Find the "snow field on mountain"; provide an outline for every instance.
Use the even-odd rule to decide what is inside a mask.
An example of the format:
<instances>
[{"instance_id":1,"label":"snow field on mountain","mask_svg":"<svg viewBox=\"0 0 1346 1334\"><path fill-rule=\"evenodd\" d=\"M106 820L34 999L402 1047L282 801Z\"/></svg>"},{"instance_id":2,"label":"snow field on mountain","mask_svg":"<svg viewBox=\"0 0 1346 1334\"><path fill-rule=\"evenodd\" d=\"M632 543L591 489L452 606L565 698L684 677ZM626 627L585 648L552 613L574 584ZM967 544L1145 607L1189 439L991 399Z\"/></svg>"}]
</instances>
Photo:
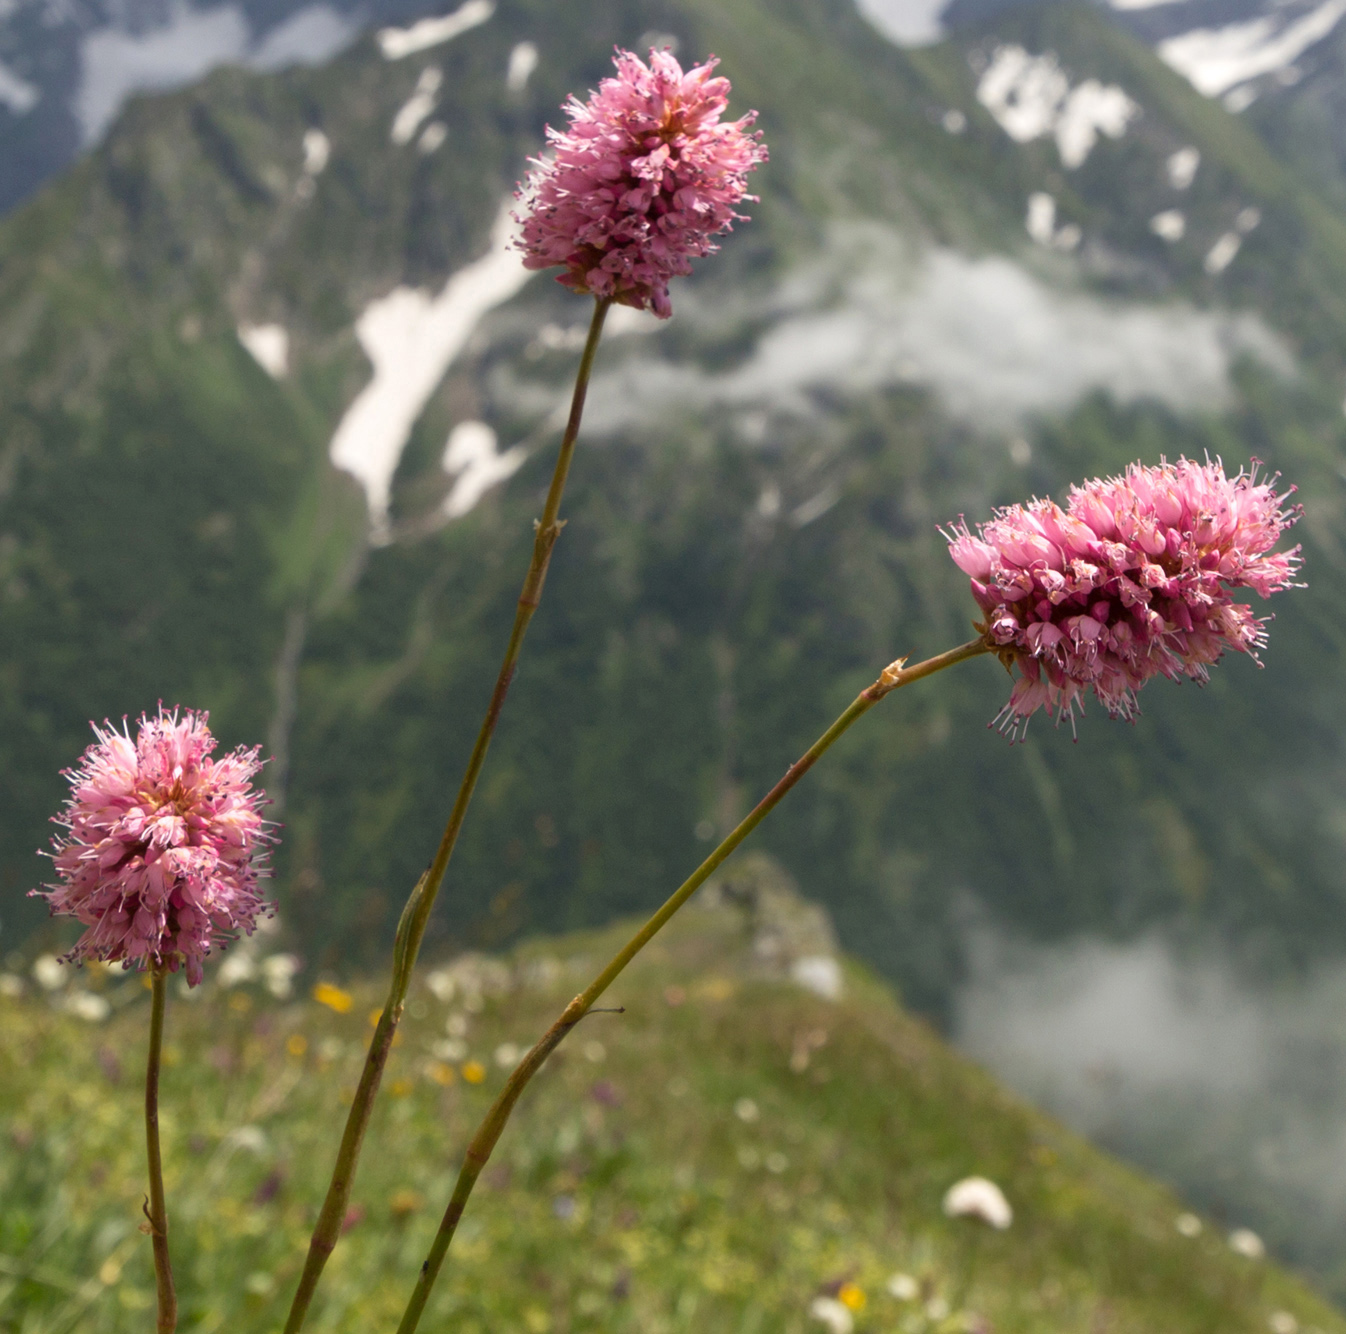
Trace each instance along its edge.
<instances>
[{"instance_id":1,"label":"snow field on mountain","mask_svg":"<svg viewBox=\"0 0 1346 1334\"><path fill-rule=\"evenodd\" d=\"M517 293L531 276L513 245L512 201L505 201L496 217L489 251L451 276L437 295L403 286L370 303L356 323L357 338L373 365L373 378L344 413L328 448L332 463L358 479L366 493L372 541L379 543L389 540L388 511L392 478L414 424L449 367L462 350L484 314Z\"/></svg>"},{"instance_id":2,"label":"snow field on mountain","mask_svg":"<svg viewBox=\"0 0 1346 1334\"><path fill-rule=\"evenodd\" d=\"M977 97L1010 137L1020 144L1053 134L1064 166L1069 170L1082 166L1097 143L1100 132L1115 140L1124 134L1129 123L1140 114L1140 108L1121 88L1088 78L1072 88L1053 51L1034 56L1016 44L997 46L977 85Z\"/></svg>"},{"instance_id":3,"label":"snow field on mountain","mask_svg":"<svg viewBox=\"0 0 1346 1334\"><path fill-rule=\"evenodd\" d=\"M1160 43L1157 54L1207 96L1216 97L1250 80L1288 67L1310 47L1327 36L1346 14L1346 0L1328 0L1303 17L1286 25L1269 15L1215 29L1194 29Z\"/></svg>"}]
</instances>

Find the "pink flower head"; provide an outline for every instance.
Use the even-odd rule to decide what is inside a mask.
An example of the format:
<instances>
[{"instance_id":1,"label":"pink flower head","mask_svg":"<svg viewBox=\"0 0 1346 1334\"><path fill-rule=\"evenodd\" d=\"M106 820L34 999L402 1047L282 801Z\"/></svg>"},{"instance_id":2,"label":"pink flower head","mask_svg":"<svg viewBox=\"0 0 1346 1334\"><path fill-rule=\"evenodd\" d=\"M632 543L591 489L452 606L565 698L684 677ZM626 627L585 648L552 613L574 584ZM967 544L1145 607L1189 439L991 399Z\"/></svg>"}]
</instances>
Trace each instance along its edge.
<instances>
[{"instance_id":1,"label":"pink flower head","mask_svg":"<svg viewBox=\"0 0 1346 1334\"><path fill-rule=\"evenodd\" d=\"M1209 667L1228 648L1252 655L1265 643L1264 621L1230 597L1230 589L1251 588L1264 598L1289 586L1300 564L1300 549L1272 552L1282 533L1300 517L1300 506L1284 506L1292 490L1277 495L1274 477L1259 482L1256 465L1230 479L1219 460L1202 464L1182 459L1150 468L1133 463L1121 477L1094 480L1073 488L1065 511L1049 499L1005 508L973 535L963 521L946 536L953 561L970 577L973 595L986 617L979 627L1007 667L1019 672L1008 703L996 719L1013 740L1038 708L1074 720L1074 704L1090 689L1113 716L1134 717L1139 688L1154 675L1206 681Z\"/></svg>"},{"instance_id":2,"label":"pink flower head","mask_svg":"<svg viewBox=\"0 0 1346 1334\"><path fill-rule=\"evenodd\" d=\"M668 51L651 50L648 68L635 54L617 50L617 77L605 79L586 104L573 98L564 109L571 123L568 131L546 130L552 154L534 161L534 170L516 194L526 208L519 245L527 268L566 267L558 281L571 289L669 317L668 280L690 272L690 260L715 251L711 238L742 218L734 207L746 198L746 174L768 158L759 133L748 132L756 113L721 124L730 88L728 79L713 76L715 57L685 73Z\"/></svg>"},{"instance_id":3,"label":"pink flower head","mask_svg":"<svg viewBox=\"0 0 1346 1334\"><path fill-rule=\"evenodd\" d=\"M72 915L89 928L65 958L121 960L124 966L184 968L190 985L202 982L204 956L242 931L251 934L260 913L271 910L258 892L258 875L272 837L259 812L266 798L250 781L261 767L256 747L211 759L216 744L205 712L166 713L161 704L157 717L142 716L136 741L105 723L75 769L64 771L73 791L55 822L69 832L54 837L52 857L61 880L45 892L54 914Z\"/></svg>"}]
</instances>

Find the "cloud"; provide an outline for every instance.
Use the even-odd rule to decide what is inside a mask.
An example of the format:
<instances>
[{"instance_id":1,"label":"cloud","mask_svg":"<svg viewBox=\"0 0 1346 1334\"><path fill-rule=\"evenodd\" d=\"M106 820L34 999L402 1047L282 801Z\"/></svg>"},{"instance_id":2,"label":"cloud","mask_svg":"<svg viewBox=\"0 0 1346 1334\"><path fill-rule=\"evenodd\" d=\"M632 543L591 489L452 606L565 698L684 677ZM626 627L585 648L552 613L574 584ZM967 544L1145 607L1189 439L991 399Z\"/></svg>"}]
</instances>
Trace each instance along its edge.
<instances>
[{"instance_id":1,"label":"cloud","mask_svg":"<svg viewBox=\"0 0 1346 1334\"><path fill-rule=\"evenodd\" d=\"M949 0L856 0L856 5L861 15L886 38L901 47L919 47L939 42L945 33L940 19Z\"/></svg>"},{"instance_id":2,"label":"cloud","mask_svg":"<svg viewBox=\"0 0 1346 1334\"><path fill-rule=\"evenodd\" d=\"M359 22L324 4L309 5L295 13L267 33L248 56L247 62L250 67L264 71L273 71L297 64L306 65L322 64L335 56L359 34Z\"/></svg>"},{"instance_id":3,"label":"cloud","mask_svg":"<svg viewBox=\"0 0 1346 1334\"><path fill-rule=\"evenodd\" d=\"M40 91L36 86L21 78L4 65L0 63L0 105L5 105L15 116L24 115L34 107L40 98Z\"/></svg>"},{"instance_id":4,"label":"cloud","mask_svg":"<svg viewBox=\"0 0 1346 1334\"><path fill-rule=\"evenodd\" d=\"M241 60L249 46L249 30L246 18L238 7L227 6L198 12L179 7L172 11L167 25L137 35L112 27L90 33L82 42L83 77L74 105L87 144L97 139L129 96L138 91L164 90L191 82L219 64Z\"/></svg>"},{"instance_id":5,"label":"cloud","mask_svg":"<svg viewBox=\"0 0 1346 1334\"><path fill-rule=\"evenodd\" d=\"M321 63L335 54L358 33L358 24L321 2L302 8L255 42L244 11L232 4L197 11L177 4L163 25L136 34L111 26L86 35L81 48L83 75L73 106L87 144L98 139L129 96L141 91L164 91L192 82L221 64L238 63L269 71L298 63Z\"/></svg>"},{"instance_id":6,"label":"cloud","mask_svg":"<svg viewBox=\"0 0 1346 1334\"><path fill-rule=\"evenodd\" d=\"M1185 954L1158 937L1125 944L1086 941L1050 946L1024 944L982 929L973 937L971 978L957 1002L955 1032L960 1046L1016 1089L1090 1136L1163 1173L1201 1204L1223 1207L1232 1222L1252 1222L1300 1259L1331 1265L1346 1212L1346 965L1337 962L1299 979L1252 983L1212 947Z\"/></svg>"},{"instance_id":7,"label":"cloud","mask_svg":"<svg viewBox=\"0 0 1346 1334\"><path fill-rule=\"evenodd\" d=\"M1200 310L1183 303L1127 303L1049 284L1004 255L974 258L940 247L917 254L893 231L876 223L839 228L822 262L800 270L758 308L743 312L744 322L768 323L740 365L722 373L643 351L594 378L585 429L607 433L666 415L689 403L701 407L761 406L805 416L815 412L819 396L838 392L859 395L902 383L929 388L949 415L980 428L1003 431L1036 414L1065 412L1086 395L1101 389L1123 404L1150 399L1180 411L1222 408L1232 402L1231 365L1244 354L1288 374L1293 363L1278 338L1255 316Z\"/></svg>"}]
</instances>

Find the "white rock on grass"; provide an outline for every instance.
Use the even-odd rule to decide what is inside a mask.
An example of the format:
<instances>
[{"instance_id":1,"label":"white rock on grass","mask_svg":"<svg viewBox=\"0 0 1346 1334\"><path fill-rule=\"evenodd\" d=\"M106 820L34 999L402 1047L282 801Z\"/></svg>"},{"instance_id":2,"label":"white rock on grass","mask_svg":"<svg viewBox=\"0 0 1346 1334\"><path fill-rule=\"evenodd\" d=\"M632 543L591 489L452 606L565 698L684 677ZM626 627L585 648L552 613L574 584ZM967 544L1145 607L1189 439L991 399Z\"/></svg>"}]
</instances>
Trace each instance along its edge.
<instances>
[{"instance_id":1,"label":"white rock on grass","mask_svg":"<svg viewBox=\"0 0 1346 1334\"><path fill-rule=\"evenodd\" d=\"M1012 1208L998 1185L985 1177L972 1176L959 1181L949 1188L943 1200L943 1211L947 1216L975 1218L998 1230L1006 1230L1014 1220Z\"/></svg>"},{"instance_id":2,"label":"white rock on grass","mask_svg":"<svg viewBox=\"0 0 1346 1334\"><path fill-rule=\"evenodd\" d=\"M53 954L43 954L36 959L31 970L33 977L45 991L54 991L60 989L68 979L67 970Z\"/></svg>"},{"instance_id":3,"label":"white rock on grass","mask_svg":"<svg viewBox=\"0 0 1346 1334\"><path fill-rule=\"evenodd\" d=\"M843 974L839 962L829 955L809 955L794 960L790 967L790 975L795 984L826 1000L833 1001L840 999L843 991Z\"/></svg>"}]
</instances>

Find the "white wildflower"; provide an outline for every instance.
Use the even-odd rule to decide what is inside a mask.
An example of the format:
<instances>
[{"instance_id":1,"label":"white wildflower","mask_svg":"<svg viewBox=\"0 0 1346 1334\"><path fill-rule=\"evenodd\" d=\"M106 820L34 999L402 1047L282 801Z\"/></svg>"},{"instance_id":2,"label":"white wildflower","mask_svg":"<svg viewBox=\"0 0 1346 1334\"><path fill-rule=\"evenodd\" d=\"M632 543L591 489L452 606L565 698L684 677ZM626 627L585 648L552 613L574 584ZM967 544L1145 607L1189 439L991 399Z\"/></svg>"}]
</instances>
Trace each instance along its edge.
<instances>
[{"instance_id":1,"label":"white wildflower","mask_svg":"<svg viewBox=\"0 0 1346 1334\"><path fill-rule=\"evenodd\" d=\"M886 1285L888 1293L900 1301L912 1301L919 1295L920 1286L917 1280L909 1274L903 1272L899 1272L892 1275L888 1280Z\"/></svg>"},{"instance_id":2,"label":"white wildflower","mask_svg":"<svg viewBox=\"0 0 1346 1334\"><path fill-rule=\"evenodd\" d=\"M64 1007L67 1012L88 1022L95 1023L105 1021L111 1015L111 1007L108 1001L100 996L86 990L75 990L70 993L66 999Z\"/></svg>"},{"instance_id":3,"label":"white wildflower","mask_svg":"<svg viewBox=\"0 0 1346 1334\"><path fill-rule=\"evenodd\" d=\"M959 1181L950 1188L944 1197L943 1210L947 1216L977 1218L998 1230L1008 1229L1013 1219L1013 1211L1000 1188L986 1177L972 1176Z\"/></svg>"},{"instance_id":4,"label":"white wildflower","mask_svg":"<svg viewBox=\"0 0 1346 1334\"><path fill-rule=\"evenodd\" d=\"M810 1304L809 1313L813 1318L826 1326L831 1334L851 1334L854 1329L854 1319L849 1309L841 1302L832 1297L818 1296Z\"/></svg>"},{"instance_id":5,"label":"white wildflower","mask_svg":"<svg viewBox=\"0 0 1346 1334\"><path fill-rule=\"evenodd\" d=\"M66 971L56 957L50 954L43 954L36 959L31 970L34 978L44 990L53 991L63 986L67 979Z\"/></svg>"},{"instance_id":6,"label":"white wildflower","mask_svg":"<svg viewBox=\"0 0 1346 1334\"><path fill-rule=\"evenodd\" d=\"M266 987L275 998L282 1000L289 999L293 990L293 979L300 969L300 961L294 954L280 953L267 957L262 963L262 973Z\"/></svg>"}]
</instances>

